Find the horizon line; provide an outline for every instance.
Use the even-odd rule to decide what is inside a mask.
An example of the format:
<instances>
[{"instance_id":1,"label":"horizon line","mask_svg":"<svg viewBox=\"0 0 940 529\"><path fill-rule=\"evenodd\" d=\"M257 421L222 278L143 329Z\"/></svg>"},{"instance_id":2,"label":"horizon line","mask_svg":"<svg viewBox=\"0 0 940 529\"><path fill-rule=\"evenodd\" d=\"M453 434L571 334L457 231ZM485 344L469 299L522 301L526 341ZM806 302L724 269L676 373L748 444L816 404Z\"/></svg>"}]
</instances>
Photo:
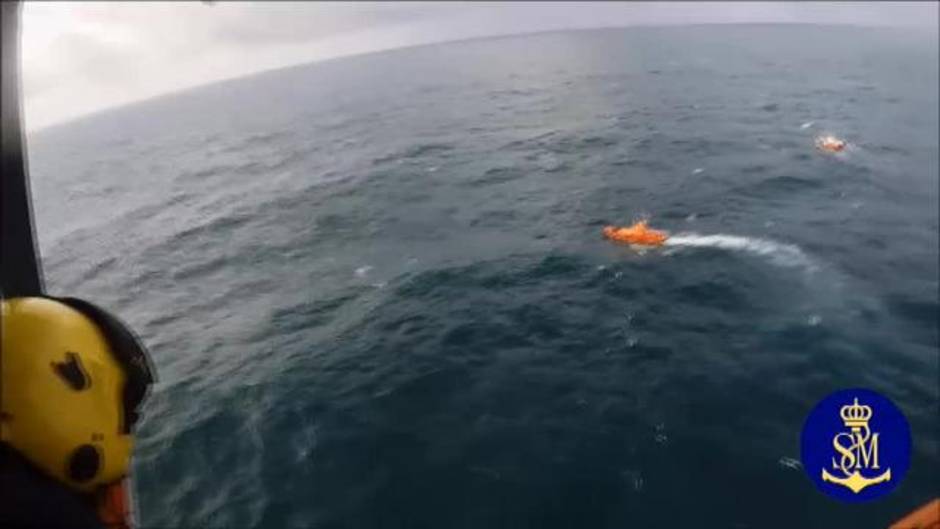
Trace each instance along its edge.
<instances>
[{"instance_id":1,"label":"horizon line","mask_svg":"<svg viewBox=\"0 0 940 529\"><path fill-rule=\"evenodd\" d=\"M566 33L626 29L646 29L709 26L809 26L866 29L912 29L925 32L936 31L934 27L875 25L840 23L821 23L781 21L767 22L719 22L638 24L626 25L596 26L576 28L550 29L476 36L456 39L425 42L362 52L355 52L281 66L273 67L214 80L156 94L79 114L59 121L32 128L24 127L26 134L39 134L103 114L114 112L143 103L254 77L302 68L335 61L402 51L431 46L456 44L521 37L529 37L559 33ZM29 122L24 110L25 122ZM25 100L20 103L25 107Z\"/></svg>"}]
</instances>

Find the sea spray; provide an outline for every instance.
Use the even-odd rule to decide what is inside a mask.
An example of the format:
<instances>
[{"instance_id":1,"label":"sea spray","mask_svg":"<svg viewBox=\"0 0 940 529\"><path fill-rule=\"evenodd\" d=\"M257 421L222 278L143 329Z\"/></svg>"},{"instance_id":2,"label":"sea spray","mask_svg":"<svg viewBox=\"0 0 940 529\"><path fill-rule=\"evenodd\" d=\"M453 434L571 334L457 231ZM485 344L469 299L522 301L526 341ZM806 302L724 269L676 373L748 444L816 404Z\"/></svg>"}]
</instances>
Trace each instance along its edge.
<instances>
[{"instance_id":1,"label":"sea spray","mask_svg":"<svg viewBox=\"0 0 940 529\"><path fill-rule=\"evenodd\" d=\"M812 269L813 265L811 261L798 246L765 239L722 234L704 235L693 233L678 233L665 241L664 245L672 247L704 247L746 252L770 259L773 263L784 266L796 266Z\"/></svg>"}]
</instances>

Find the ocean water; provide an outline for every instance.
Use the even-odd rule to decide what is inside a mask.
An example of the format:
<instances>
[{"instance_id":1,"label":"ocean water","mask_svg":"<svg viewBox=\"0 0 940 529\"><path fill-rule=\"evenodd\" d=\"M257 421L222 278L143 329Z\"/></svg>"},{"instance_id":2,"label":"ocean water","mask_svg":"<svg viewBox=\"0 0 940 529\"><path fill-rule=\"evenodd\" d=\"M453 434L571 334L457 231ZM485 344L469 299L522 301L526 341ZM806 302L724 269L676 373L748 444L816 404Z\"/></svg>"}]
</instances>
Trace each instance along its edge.
<instances>
[{"instance_id":1,"label":"ocean water","mask_svg":"<svg viewBox=\"0 0 940 529\"><path fill-rule=\"evenodd\" d=\"M84 296L116 311L138 331L151 350L160 374L140 431L134 471L143 527L532 528L710 527L737 528L882 527L938 493L938 57L936 37L908 31L804 26L694 26L565 32L411 48L285 69L174 94L30 134L29 144L38 232L50 293ZM913 467L889 497L864 505L845 505L819 494L799 466L799 431L813 404L836 388L869 387L897 402L913 426ZM675 235L665 247L641 251L602 240L601 227L642 217ZM846 151L834 156L813 149L816 135L834 133L850 142Z\"/></svg>"}]
</instances>

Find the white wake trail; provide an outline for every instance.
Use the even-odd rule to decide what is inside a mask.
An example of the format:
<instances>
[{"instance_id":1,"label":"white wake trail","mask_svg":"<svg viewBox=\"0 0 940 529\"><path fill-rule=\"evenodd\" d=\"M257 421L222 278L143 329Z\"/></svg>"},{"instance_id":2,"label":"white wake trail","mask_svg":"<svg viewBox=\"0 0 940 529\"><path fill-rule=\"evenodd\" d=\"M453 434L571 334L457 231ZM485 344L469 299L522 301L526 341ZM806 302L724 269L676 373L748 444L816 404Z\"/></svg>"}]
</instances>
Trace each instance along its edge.
<instances>
[{"instance_id":1,"label":"white wake trail","mask_svg":"<svg viewBox=\"0 0 940 529\"><path fill-rule=\"evenodd\" d=\"M811 261L798 246L776 242L772 240L721 234L711 235L703 235L692 233L679 233L670 237L664 242L664 246L677 247L706 247L745 252L767 258L776 264L787 266L796 266L810 268L814 268Z\"/></svg>"}]
</instances>

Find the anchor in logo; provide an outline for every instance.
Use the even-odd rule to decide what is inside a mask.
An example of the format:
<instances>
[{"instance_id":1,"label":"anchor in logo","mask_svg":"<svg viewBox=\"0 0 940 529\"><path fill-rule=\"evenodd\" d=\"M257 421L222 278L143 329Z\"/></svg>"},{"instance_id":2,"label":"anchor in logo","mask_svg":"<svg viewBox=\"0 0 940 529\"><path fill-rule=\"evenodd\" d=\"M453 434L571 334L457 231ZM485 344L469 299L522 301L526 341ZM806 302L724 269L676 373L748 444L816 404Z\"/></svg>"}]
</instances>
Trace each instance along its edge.
<instances>
[{"instance_id":1,"label":"anchor in logo","mask_svg":"<svg viewBox=\"0 0 940 529\"><path fill-rule=\"evenodd\" d=\"M837 433L832 440L833 448L842 456L837 459L832 457L832 468L841 472L842 476L833 475L824 468L822 470L822 480L847 487L856 494L869 486L892 480L890 467L877 476L867 477L861 474L861 470L879 470L878 455L879 433L871 432L868 423L873 414L871 407L866 405L860 405L856 396L853 404L842 406L839 414L845 426L851 430Z\"/></svg>"}]
</instances>

